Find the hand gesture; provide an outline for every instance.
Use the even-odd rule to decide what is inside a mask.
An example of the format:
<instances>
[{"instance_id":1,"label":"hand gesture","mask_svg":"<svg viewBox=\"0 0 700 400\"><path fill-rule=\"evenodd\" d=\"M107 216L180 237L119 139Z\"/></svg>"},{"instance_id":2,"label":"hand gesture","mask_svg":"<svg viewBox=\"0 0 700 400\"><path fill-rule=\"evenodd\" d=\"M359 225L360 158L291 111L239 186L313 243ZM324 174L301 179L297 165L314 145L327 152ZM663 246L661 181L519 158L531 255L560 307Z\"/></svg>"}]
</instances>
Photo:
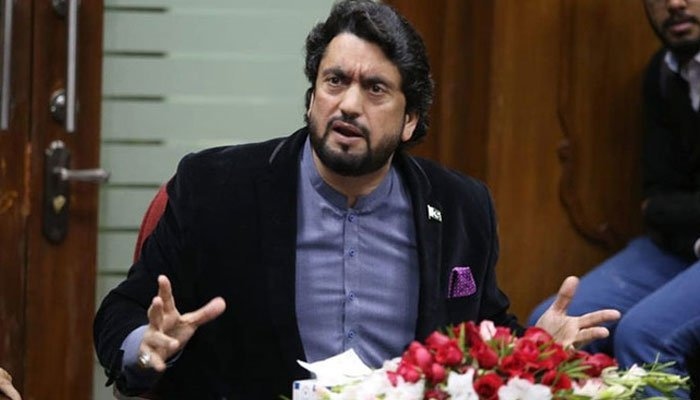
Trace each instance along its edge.
<instances>
[{"instance_id":1,"label":"hand gesture","mask_svg":"<svg viewBox=\"0 0 700 400\"><path fill-rule=\"evenodd\" d=\"M11 400L21 400L21 396L17 391L12 384L12 378L9 373L4 370L5 369L0 368L0 399L7 398Z\"/></svg>"},{"instance_id":2,"label":"hand gesture","mask_svg":"<svg viewBox=\"0 0 700 400\"><path fill-rule=\"evenodd\" d=\"M198 327L218 317L225 309L225 301L220 297L216 297L199 309L185 314L180 314L176 307L172 292L171 285L167 277L161 274L158 278L158 295L154 297L148 311L149 324L139 348L139 365L143 368L152 368L159 372L165 371L166 366L165 362L173 355L183 349Z\"/></svg>"},{"instance_id":3,"label":"hand gesture","mask_svg":"<svg viewBox=\"0 0 700 400\"><path fill-rule=\"evenodd\" d=\"M535 325L544 329L552 335L556 341L565 346L573 345L580 346L596 339L606 338L609 334L608 329L599 325L605 322L617 320L621 316L619 311L612 309L603 309L575 317L567 315L567 309L574 295L579 282L577 277L569 276L563 282L555 300Z\"/></svg>"}]
</instances>

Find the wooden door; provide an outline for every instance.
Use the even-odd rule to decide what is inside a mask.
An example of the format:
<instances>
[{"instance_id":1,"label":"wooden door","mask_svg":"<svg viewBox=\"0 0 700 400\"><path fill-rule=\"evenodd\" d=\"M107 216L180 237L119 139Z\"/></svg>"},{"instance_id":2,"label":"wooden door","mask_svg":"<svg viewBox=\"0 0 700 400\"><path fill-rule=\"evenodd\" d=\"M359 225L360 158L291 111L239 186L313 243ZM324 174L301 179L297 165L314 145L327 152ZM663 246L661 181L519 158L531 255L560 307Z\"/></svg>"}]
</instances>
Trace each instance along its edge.
<instances>
[{"instance_id":1,"label":"wooden door","mask_svg":"<svg viewBox=\"0 0 700 400\"><path fill-rule=\"evenodd\" d=\"M429 2L406 0L386 0L406 15L423 35L431 61L436 90L431 129L424 143L414 151L485 181L492 191L498 216L501 249L498 270L500 285L511 299L512 309L523 321L540 301L554 293L565 276L584 274L641 231L639 157L641 135L641 74L649 57L660 45L647 23L642 2L598 0L436 0Z\"/></svg>"},{"instance_id":2,"label":"wooden door","mask_svg":"<svg viewBox=\"0 0 700 400\"><path fill-rule=\"evenodd\" d=\"M61 1L14 0L12 13L3 12L5 25L11 22L11 39L12 57L5 60L12 68L8 86L10 95L9 128L0 131L0 337L0 363L13 375L16 385L25 399L89 399L92 386L92 327L95 272L98 192L95 182L67 182L64 199L55 203L66 218L65 235L47 236L44 220L52 211L46 208L46 182L54 177L46 179L46 150L60 141L71 156L67 169L78 170L99 167L99 139L102 33L102 0L68 0L58 12L53 6ZM68 102L74 97L74 116L73 127L67 126L65 119L56 118L50 107L51 98L61 89L68 90ZM75 82L74 92L67 88ZM69 37L75 37L73 44L69 44ZM69 74L73 69L76 73L72 79Z\"/></svg>"}]
</instances>

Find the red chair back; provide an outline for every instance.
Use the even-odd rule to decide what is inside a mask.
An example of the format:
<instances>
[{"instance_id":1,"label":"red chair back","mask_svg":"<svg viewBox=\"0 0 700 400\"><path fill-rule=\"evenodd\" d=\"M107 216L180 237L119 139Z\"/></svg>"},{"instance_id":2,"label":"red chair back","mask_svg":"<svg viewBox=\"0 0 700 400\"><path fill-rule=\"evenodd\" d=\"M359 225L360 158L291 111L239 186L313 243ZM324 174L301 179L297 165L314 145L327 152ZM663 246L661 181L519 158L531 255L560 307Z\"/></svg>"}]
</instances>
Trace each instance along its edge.
<instances>
[{"instance_id":1,"label":"red chair back","mask_svg":"<svg viewBox=\"0 0 700 400\"><path fill-rule=\"evenodd\" d=\"M139 232L134 251L133 260L135 262L140 258L141 250L144 242L154 229L162 215L166 207L168 199L166 188L167 184L163 184L159 189L155 196L151 201L145 214L144 214Z\"/></svg>"}]
</instances>

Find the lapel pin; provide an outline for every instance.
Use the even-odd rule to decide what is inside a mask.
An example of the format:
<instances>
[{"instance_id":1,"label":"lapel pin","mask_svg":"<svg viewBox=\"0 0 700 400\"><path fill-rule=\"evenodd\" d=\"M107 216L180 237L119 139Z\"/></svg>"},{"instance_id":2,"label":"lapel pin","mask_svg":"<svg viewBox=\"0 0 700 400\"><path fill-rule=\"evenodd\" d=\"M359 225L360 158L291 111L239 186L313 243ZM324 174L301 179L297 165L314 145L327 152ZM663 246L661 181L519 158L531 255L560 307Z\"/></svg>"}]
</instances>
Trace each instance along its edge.
<instances>
[{"instance_id":1,"label":"lapel pin","mask_svg":"<svg viewBox=\"0 0 700 400\"><path fill-rule=\"evenodd\" d=\"M441 211L434 207L430 205L427 205L428 215L428 219L430 220L434 220L440 222L442 222L442 218Z\"/></svg>"}]
</instances>

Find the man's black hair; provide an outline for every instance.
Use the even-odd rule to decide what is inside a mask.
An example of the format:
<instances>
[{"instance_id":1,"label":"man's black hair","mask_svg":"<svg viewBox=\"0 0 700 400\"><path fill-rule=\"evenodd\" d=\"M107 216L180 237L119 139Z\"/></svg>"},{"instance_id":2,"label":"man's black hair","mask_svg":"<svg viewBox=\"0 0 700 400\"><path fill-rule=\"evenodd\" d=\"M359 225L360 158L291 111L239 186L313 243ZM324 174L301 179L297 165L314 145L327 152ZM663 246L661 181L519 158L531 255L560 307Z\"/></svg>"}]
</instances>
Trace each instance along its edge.
<instances>
[{"instance_id":1,"label":"man's black hair","mask_svg":"<svg viewBox=\"0 0 700 400\"><path fill-rule=\"evenodd\" d=\"M406 114L417 113L418 122L410 140L402 144L400 148L417 143L426 135L429 124L428 112L433 98L433 86L427 54L422 38L403 16L390 6L369 0L346 0L335 3L327 20L317 24L306 38L306 49L305 73L311 85L306 94L306 110L310 105L310 100L314 89L319 66L328 45L334 37L342 33L349 33L379 46L387 57L399 70L401 77L401 88L406 100Z\"/></svg>"}]
</instances>

